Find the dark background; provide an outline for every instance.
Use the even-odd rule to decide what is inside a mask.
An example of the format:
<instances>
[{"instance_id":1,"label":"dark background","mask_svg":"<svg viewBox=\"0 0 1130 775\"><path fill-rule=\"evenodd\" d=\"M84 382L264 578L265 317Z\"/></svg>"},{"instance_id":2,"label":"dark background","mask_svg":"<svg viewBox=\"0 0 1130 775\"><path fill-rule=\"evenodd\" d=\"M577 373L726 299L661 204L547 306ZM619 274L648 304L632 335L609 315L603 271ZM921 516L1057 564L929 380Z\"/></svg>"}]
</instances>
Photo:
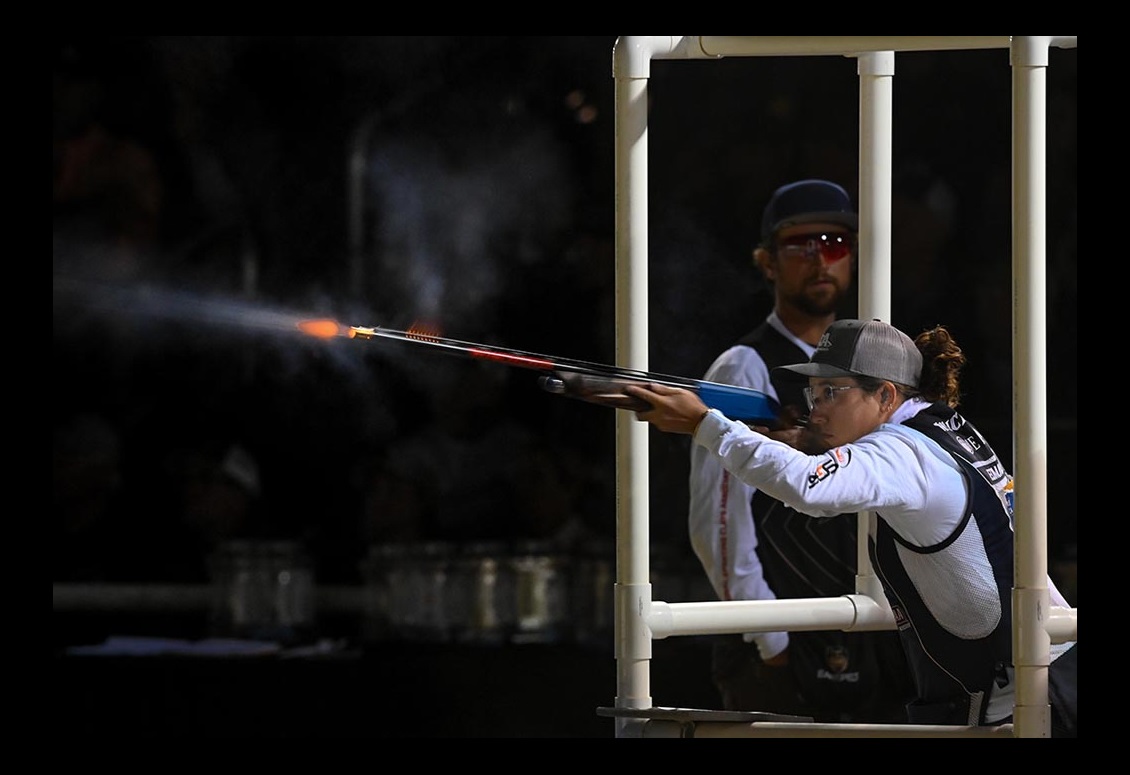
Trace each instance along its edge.
<instances>
[{"instance_id":1,"label":"dark background","mask_svg":"<svg viewBox=\"0 0 1130 775\"><path fill-rule=\"evenodd\" d=\"M614 414L540 391L533 372L453 358L395 343L316 339L296 331L295 322L319 317L402 330L423 324L447 337L602 363L614 363L614 37L78 36L56 40L53 80L53 581L206 582L208 554L230 537L293 538L308 548L319 584L359 584L368 546L386 541L548 541L565 549L615 537ZM651 369L698 377L717 354L760 321L772 303L749 259L762 207L775 187L801 177L826 177L858 191L859 82L854 58L771 57L652 63L649 124ZM937 323L948 325L967 352L964 409L1006 457L1011 444L1011 71L1008 50L897 54L894 87L893 323L912 333ZM1076 387L1077 51L1052 49L1048 77L1048 226L1049 552L1057 562L1076 559ZM655 545L685 560L686 438L655 434L652 443L652 534ZM206 484L234 471L247 497L227 523ZM251 461L232 464L234 448Z\"/></svg>"}]
</instances>

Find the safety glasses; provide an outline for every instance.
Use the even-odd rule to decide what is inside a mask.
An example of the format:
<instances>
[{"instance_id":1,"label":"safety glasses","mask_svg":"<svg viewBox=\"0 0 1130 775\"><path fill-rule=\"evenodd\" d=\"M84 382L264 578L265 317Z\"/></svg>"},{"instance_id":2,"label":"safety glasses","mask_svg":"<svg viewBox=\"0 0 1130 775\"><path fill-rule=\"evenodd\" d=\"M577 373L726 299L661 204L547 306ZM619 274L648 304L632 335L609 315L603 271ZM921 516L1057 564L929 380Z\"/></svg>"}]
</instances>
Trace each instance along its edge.
<instances>
[{"instance_id":1,"label":"safety glasses","mask_svg":"<svg viewBox=\"0 0 1130 775\"><path fill-rule=\"evenodd\" d=\"M820 256L825 263L835 263L845 258L853 252L854 248L853 234L844 233L814 232L782 238L777 241L777 253L786 257L813 260Z\"/></svg>"},{"instance_id":2,"label":"safety glasses","mask_svg":"<svg viewBox=\"0 0 1130 775\"><path fill-rule=\"evenodd\" d=\"M829 406L835 402L838 393L860 387L856 385L835 386L831 385L820 385L815 387L809 386L804 387L803 391L808 407L809 411Z\"/></svg>"}]
</instances>

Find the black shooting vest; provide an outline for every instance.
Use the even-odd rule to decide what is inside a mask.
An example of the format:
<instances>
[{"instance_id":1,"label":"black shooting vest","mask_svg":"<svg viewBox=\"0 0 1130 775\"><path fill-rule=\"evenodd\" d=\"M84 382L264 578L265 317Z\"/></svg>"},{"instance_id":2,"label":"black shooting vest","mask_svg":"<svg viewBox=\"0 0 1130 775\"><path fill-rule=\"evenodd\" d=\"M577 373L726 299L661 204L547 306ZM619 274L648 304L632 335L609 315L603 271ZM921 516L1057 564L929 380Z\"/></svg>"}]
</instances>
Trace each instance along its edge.
<instances>
[{"instance_id":1,"label":"black shooting vest","mask_svg":"<svg viewBox=\"0 0 1130 775\"><path fill-rule=\"evenodd\" d=\"M908 544L878 515L875 539L870 546L872 560L893 611L917 687L918 699L908 707L910 723L982 725L993 681L1006 680L1005 667L1011 665L1013 550L1010 507L1004 503L991 482L1006 476L1002 465L982 435L957 412L939 401L903 423L936 441L957 460L966 480L970 500L963 520L950 536L934 546L920 547ZM945 627L931 611L920 589L935 596L961 600L963 605L952 607ZM970 584L970 563L982 570L987 585ZM997 609L1000 617L989 630L989 621Z\"/></svg>"},{"instance_id":2,"label":"black shooting vest","mask_svg":"<svg viewBox=\"0 0 1130 775\"><path fill-rule=\"evenodd\" d=\"M759 545L757 550L768 582L778 596L783 598L830 597L854 593L857 518L853 513L830 519L818 519L800 513L759 490L753 496L752 509ZM802 390L808 380L775 375L774 370L779 366L806 362L809 358L800 348L765 321L737 343L757 350L768 368L783 414L791 411L797 416L807 416L807 407Z\"/></svg>"}]
</instances>

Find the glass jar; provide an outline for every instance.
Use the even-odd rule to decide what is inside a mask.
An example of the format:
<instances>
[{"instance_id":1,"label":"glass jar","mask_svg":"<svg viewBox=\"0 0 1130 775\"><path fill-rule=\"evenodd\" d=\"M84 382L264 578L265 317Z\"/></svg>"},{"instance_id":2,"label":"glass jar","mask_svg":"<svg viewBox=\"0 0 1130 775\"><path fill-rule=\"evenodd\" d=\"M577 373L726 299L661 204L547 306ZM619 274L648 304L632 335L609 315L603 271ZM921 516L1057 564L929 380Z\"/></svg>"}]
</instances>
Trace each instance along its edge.
<instances>
[{"instance_id":1,"label":"glass jar","mask_svg":"<svg viewBox=\"0 0 1130 775\"><path fill-rule=\"evenodd\" d=\"M545 643L558 642L564 638L569 628L569 605L568 556L541 542L521 542L516 545L510 562L514 579L514 624L511 639L513 643Z\"/></svg>"},{"instance_id":2,"label":"glass jar","mask_svg":"<svg viewBox=\"0 0 1130 775\"><path fill-rule=\"evenodd\" d=\"M292 541L235 540L226 542L209 558L209 570L213 589L212 630L214 636L293 643L305 640L312 634L315 623L315 587L312 563L301 542Z\"/></svg>"}]
</instances>

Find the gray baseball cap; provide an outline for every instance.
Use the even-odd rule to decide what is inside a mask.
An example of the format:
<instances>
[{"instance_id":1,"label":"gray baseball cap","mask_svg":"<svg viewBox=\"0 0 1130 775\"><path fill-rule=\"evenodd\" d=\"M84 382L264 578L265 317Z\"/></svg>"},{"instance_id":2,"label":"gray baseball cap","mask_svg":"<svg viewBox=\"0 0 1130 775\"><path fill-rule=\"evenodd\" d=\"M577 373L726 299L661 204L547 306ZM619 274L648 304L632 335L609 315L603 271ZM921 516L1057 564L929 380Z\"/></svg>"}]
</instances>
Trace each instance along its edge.
<instances>
[{"instance_id":1,"label":"gray baseball cap","mask_svg":"<svg viewBox=\"0 0 1130 775\"><path fill-rule=\"evenodd\" d=\"M893 326L877 319L866 321L844 318L833 323L822 336L809 362L779 367L773 371L781 370L806 377L828 378L865 376L892 382L914 388L918 387L923 362L921 354L911 338Z\"/></svg>"}]
</instances>

